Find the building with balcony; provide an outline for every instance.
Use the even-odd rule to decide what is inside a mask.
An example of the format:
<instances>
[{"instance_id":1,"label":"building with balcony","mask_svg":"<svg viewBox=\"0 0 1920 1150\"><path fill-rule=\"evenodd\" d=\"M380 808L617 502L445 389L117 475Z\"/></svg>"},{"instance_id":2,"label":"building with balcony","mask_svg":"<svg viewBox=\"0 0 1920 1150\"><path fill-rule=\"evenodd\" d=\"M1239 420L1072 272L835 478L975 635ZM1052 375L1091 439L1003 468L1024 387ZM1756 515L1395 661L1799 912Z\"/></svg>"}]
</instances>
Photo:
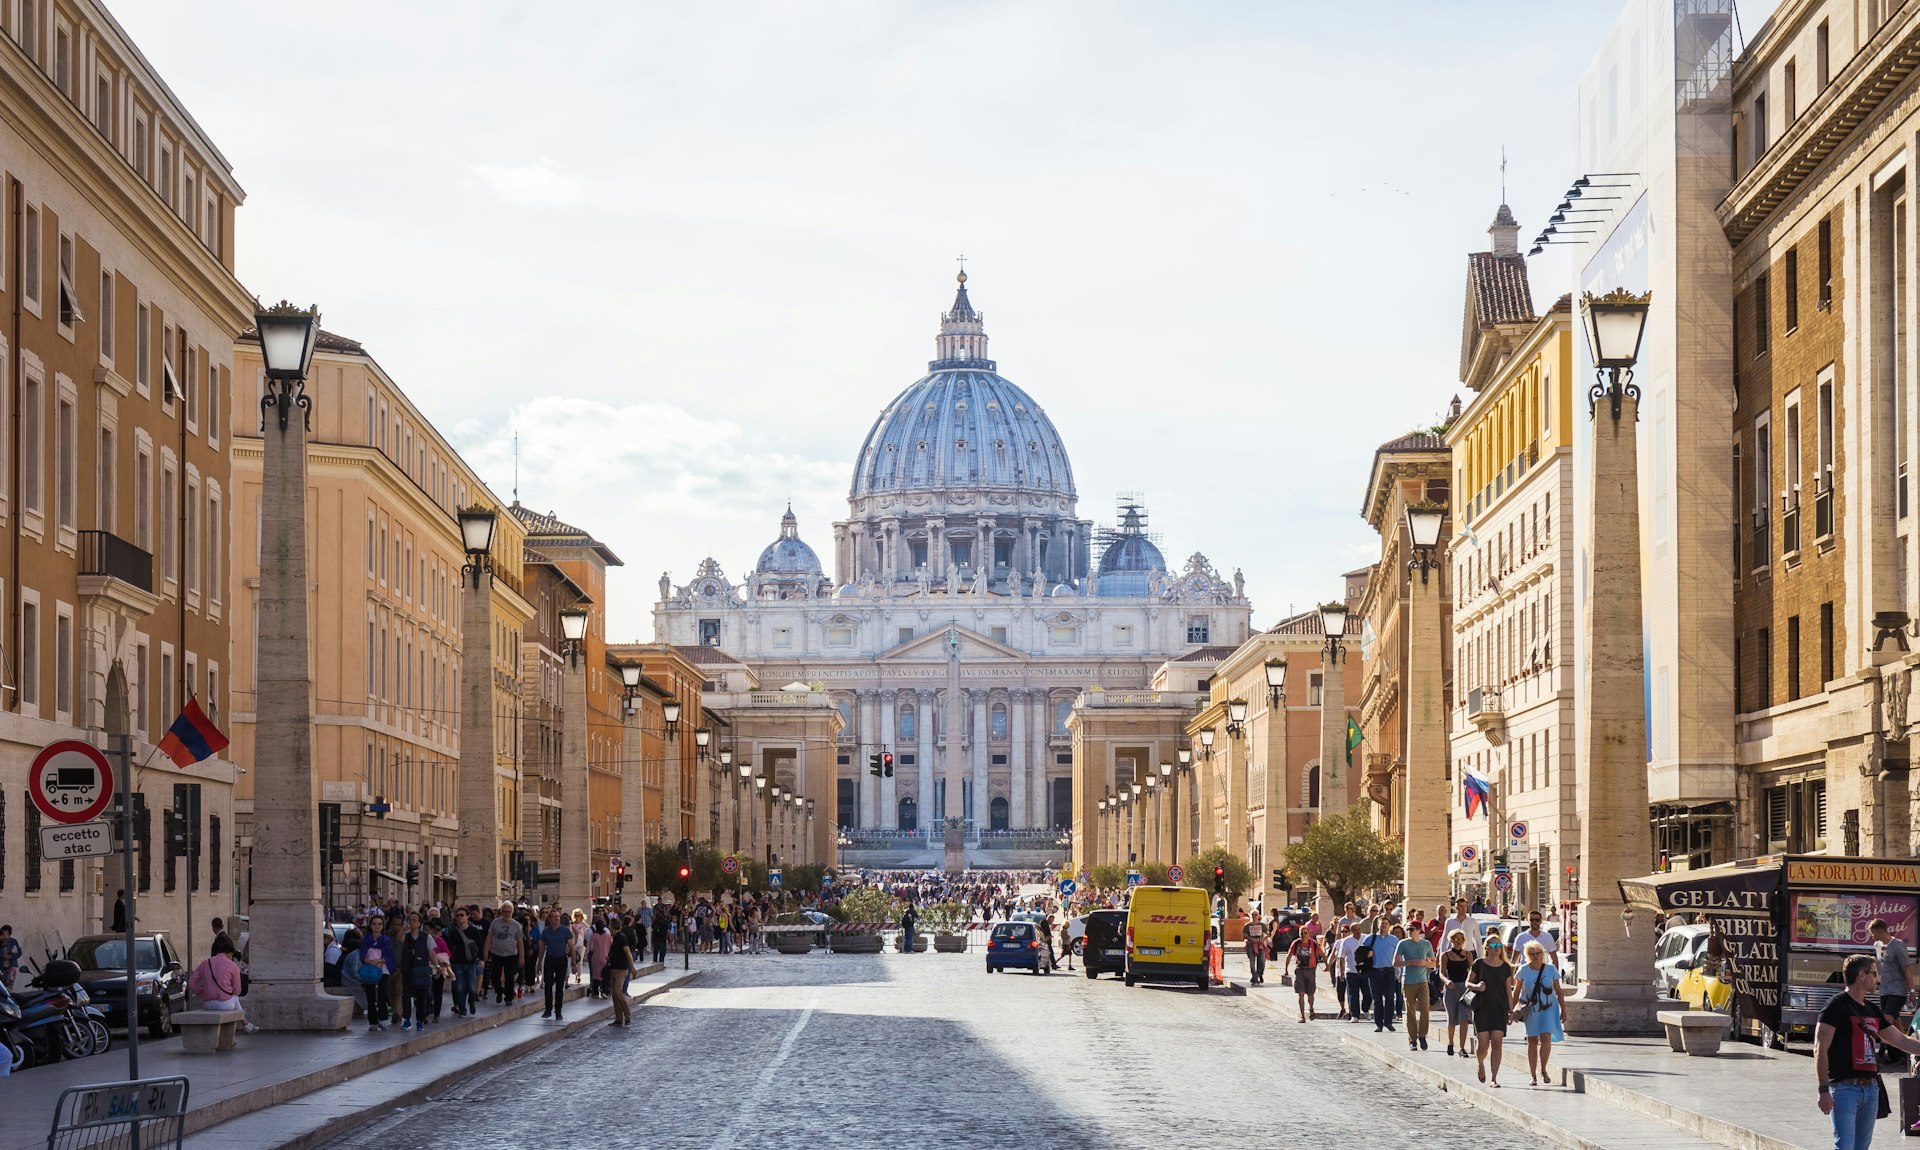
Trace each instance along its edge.
<instances>
[{"instance_id":1,"label":"building with balcony","mask_svg":"<svg viewBox=\"0 0 1920 1150\"><path fill-rule=\"evenodd\" d=\"M1910 651L1920 610L1920 531L1910 492L1911 459L1920 446L1914 389L1912 258L1915 137L1920 130L1920 14L1912 6L1789 0L1756 33L1730 75L1733 183L1717 211L1732 253L1734 415L1731 478L1734 644L1738 803L1730 837L1737 856L1783 851L1905 856L1920 848L1908 702L1917 655ZM1659 845L1673 858L1702 859L1701 843L1670 838Z\"/></svg>"},{"instance_id":2,"label":"building with balcony","mask_svg":"<svg viewBox=\"0 0 1920 1150\"><path fill-rule=\"evenodd\" d=\"M105 745L109 735L128 734L136 763L145 763L189 696L221 727L229 727L234 615L242 591L228 564L233 487L227 457L234 410L228 399L234 369L231 335L250 323L252 299L234 277L234 219L243 195L224 156L102 4L0 4L0 185L6 222L0 245L0 303L13 317L0 342L0 589L7 617L0 629L0 913L30 953L104 926L122 881L119 858L49 861L40 856L41 813L27 798L29 765L44 745L65 738ZM197 916L238 907L233 795L236 755L220 755L187 768L136 771L132 799L136 911L142 926L185 935L187 895L198 893ZM199 812L184 851L171 831L175 785L199 786Z\"/></svg>"},{"instance_id":3,"label":"building with balcony","mask_svg":"<svg viewBox=\"0 0 1920 1150\"><path fill-rule=\"evenodd\" d=\"M329 906L341 908L373 902L451 899L457 892L460 651L463 548L455 514L476 502L501 510L504 506L360 343L327 331L318 338L306 390L313 401L308 452L314 751L320 802L340 819L339 859L322 871ZM263 446L258 418L263 384L259 347L249 333L234 344L233 409L248 413L232 430L235 583L233 677L237 700L231 734L236 762L250 763L254 746L254 645ZM520 750L516 718L520 710L522 637L534 611L523 595L525 531L504 512L496 520L491 587L495 776L501 874L520 831ZM251 776L239 783L242 863L250 829Z\"/></svg>"}]
</instances>

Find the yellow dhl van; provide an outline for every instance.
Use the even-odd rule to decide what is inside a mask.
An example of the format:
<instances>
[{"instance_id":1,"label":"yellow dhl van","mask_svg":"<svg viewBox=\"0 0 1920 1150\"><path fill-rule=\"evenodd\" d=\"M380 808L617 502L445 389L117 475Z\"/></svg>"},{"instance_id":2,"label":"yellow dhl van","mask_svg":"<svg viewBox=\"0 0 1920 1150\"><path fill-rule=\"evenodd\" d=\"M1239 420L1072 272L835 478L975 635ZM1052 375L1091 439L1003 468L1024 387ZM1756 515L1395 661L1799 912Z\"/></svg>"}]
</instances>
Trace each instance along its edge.
<instances>
[{"instance_id":1,"label":"yellow dhl van","mask_svg":"<svg viewBox=\"0 0 1920 1150\"><path fill-rule=\"evenodd\" d=\"M1158 982L1192 982L1204 991L1209 983L1206 946L1210 927L1210 901L1206 892L1197 888L1173 886L1142 886L1134 888L1129 903L1126 931L1126 964L1123 981L1130 987L1138 980Z\"/></svg>"}]
</instances>

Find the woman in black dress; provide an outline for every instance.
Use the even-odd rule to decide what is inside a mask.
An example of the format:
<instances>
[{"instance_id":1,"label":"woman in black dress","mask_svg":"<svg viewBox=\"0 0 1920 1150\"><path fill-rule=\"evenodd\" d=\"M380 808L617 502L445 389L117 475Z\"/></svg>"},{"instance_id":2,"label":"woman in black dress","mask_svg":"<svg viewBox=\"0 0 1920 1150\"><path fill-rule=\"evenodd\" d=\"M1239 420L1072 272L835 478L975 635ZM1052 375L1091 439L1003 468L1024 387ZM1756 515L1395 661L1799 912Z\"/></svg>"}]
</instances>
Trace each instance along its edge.
<instances>
[{"instance_id":1,"label":"woman in black dress","mask_svg":"<svg viewBox=\"0 0 1920 1150\"><path fill-rule=\"evenodd\" d=\"M1473 1042L1470 1037L1472 1022L1471 1001L1466 999L1468 983L1475 958L1465 947L1466 939L1464 931L1457 929L1448 935L1449 948L1440 957L1440 976L1444 987L1443 999L1448 1027L1448 1055L1454 1054L1457 1046L1461 1057L1471 1057Z\"/></svg>"},{"instance_id":2,"label":"woman in black dress","mask_svg":"<svg viewBox=\"0 0 1920 1150\"><path fill-rule=\"evenodd\" d=\"M1511 1011L1509 986L1514 970L1506 960L1503 946L1498 939L1487 939L1485 956L1473 963L1466 988L1474 992L1473 1023L1477 1036L1476 1056L1479 1080L1489 1081L1488 1060L1491 1053L1492 1073L1490 1085L1499 1089L1498 1075L1501 1064L1504 1038Z\"/></svg>"}]
</instances>

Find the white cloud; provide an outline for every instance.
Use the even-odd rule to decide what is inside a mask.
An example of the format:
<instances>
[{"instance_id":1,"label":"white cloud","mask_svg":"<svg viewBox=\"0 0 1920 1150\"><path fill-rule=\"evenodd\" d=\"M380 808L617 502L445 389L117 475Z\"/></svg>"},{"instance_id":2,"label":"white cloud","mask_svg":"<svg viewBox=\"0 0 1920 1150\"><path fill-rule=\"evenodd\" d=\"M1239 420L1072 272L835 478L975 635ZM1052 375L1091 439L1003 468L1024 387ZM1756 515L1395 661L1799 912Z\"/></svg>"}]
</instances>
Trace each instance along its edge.
<instances>
[{"instance_id":1,"label":"white cloud","mask_svg":"<svg viewBox=\"0 0 1920 1150\"><path fill-rule=\"evenodd\" d=\"M552 160L544 157L533 163L514 166L474 165L471 172L478 182L508 202L520 207L577 207L587 200L588 187L581 179L559 171Z\"/></svg>"}]
</instances>

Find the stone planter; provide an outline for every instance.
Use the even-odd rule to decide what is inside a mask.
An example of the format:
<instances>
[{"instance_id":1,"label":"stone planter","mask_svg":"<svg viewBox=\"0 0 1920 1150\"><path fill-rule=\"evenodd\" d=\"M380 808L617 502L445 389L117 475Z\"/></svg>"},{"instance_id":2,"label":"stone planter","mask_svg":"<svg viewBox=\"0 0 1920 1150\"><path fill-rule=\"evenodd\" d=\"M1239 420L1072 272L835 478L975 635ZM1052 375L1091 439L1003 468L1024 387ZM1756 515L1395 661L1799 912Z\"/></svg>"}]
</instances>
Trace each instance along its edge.
<instances>
[{"instance_id":1,"label":"stone planter","mask_svg":"<svg viewBox=\"0 0 1920 1150\"><path fill-rule=\"evenodd\" d=\"M964 953L967 948L967 936L963 934L936 934L933 939L934 950L938 953Z\"/></svg>"},{"instance_id":2,"label":"stone planter","mask_svg":"<svg viewBox=\"0 0 1920 1150\"><path fill-rule=\"evenodd\" d=\"M928 940L925 934L915 934L913 951L917 953L925 953L928 948ZM905 953L905 934L902 932L896 936L896 949Z\"/></svg>"},{"instance_id":3,"label":"stone planter","mask_svg":"<svg viewBox=\"0 0 1920 1150\"><path fill-rule=\"evenodd\" d=\"M883 937L878 934L836 934L830 936L830 948L835 953L877 954L883 950Z\"/></svg>"},{"instance_id":4,"label":"stone planter","mask_svg":"<svg viewBox=\"0 0 1920 1150\"><path fill-rule=\"evenodd\" d=\"M812 948L811 934L795 932L770 935L770 944L778 953L790 955L801 955L809 953Z\"/></svg>"}]
</instances>

